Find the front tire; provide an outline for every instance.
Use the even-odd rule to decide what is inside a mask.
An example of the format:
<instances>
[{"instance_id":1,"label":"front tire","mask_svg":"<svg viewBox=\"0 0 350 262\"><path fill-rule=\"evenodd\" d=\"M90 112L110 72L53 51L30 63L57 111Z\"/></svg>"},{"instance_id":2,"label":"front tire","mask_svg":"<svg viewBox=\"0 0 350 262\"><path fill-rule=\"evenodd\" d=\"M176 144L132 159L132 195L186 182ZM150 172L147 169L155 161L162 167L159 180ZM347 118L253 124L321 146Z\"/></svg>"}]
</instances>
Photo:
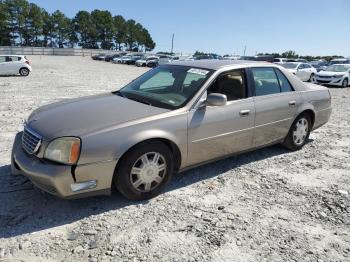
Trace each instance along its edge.
<instances>
[{"instance_id":1,"label":"front tire","mask_svg":"<svg viewBox=\"0 0 350 262\"><path fill-rule=\"evenodd\" d=\"M347 78L345 78L342 83L342 88L346 88L347 87L349 83Z\"/></svg>"},{"instance_id":2,"label":"front tire","mask_svg":"<svg viewBox=\"0 0 350 262\"><path fill-rule=\"evenodd\" d=\"M145 142L136 146L124 155L120 161L120 165L116 168L113 181L115 186L122 195L128 199L133 200L145 200L156 196L162 192L171 179L174 168L174 163L172 154L169 148L164 143L157 141L150 142Z\"/></svg>"},{"instance_id":3,"label":"front tire","mask_svg":"<svg viewBox=\"0 0 350 262\"><path fill-rule=\"evenodd\" d=\"M302 114L294 121L283 143L282 144L287 148L293 151L295 151L301 149L305 144L309 137L312 128L312 124L310 116L307 114Z\"/></svg>"},{"instance_id":4,"label":"front tire","mask_svg":"<svg viewBox=\"0 0 350 262\"><path fill-rule=\"evenodd\" d=\"M316 82L315 78L315 74L313 73L310 75L309 82L314 83Z\"/></svg>"},{"instance_id":5,"label":"front tire","mask_svg":"<svg viewBox=\"0 0 350 262\"><path fill-rule=\"evenodd\" d=\"M21 68L19 72L21 76L28 76L30 72L29 69L25 68Z\"/></svg>"}]
</instances>

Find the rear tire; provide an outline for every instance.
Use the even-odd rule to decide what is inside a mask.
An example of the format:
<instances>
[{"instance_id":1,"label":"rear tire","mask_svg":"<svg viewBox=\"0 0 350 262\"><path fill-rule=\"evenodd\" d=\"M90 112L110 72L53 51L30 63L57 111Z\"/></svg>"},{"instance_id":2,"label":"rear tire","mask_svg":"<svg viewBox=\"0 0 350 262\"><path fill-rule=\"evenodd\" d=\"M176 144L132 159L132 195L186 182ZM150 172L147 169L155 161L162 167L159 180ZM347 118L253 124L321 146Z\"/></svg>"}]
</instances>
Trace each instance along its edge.
<instances>
[{"instance_id":1,"label":"rear tire","mask_svg":"<svg viewBox=\"0 0 350 262\"><path fill-rule=\"evenodd\" d=\"M300 114L302 115L298 116L291 126L289 131L283 143L281 144L290 150L294 151L299 150L304 146L309 137L312 127L311 117L307 114Z\"/></svg>"},{"instance_id":2,"label":"rear tire","mask_svg":"<svg viewBox=\"0 0 350 262\"><path fill-rule=\"evenodd\" d=\"M313 72L310 76L309 82L314 83L316 82L315 78L315 74Z\"/></svg>"},{"instance_id":3,"label":"rear tire","mask_svg":"<svg viewBox=\"0 0 350 262\"><path fill-rule=\"evenodd\" d=\"M120 165L115 170L113 182L117 189L126 198L132 200L145 200L156 196L161 193L166 186L170 181L172 177L174 169L174 165L173 156L169 148L164 143L157 141L153 141L151 142L145 142L136 146L126 153L119 161Z\"/></svg>"},{"instance_id":4,"label":"rear tire","mask_svg":"<svg viewBox=\"0 0 350 262\"><path fill-rule=\"evenodd\" d=\"M347 78L345 78L342 83L342 88L346 88L347 87L349 83Z\"/></svg>"},{"instance_id":5,"label":"rear tire","mask_svg":"<svg viewBox=\"0 0 350 262\"><path fill-rule=\"evenodd\" d=\"M28 76L30 72L29 69L25 68L21 68L19 72L21 76Z\"/></svg>"}]
</instances>

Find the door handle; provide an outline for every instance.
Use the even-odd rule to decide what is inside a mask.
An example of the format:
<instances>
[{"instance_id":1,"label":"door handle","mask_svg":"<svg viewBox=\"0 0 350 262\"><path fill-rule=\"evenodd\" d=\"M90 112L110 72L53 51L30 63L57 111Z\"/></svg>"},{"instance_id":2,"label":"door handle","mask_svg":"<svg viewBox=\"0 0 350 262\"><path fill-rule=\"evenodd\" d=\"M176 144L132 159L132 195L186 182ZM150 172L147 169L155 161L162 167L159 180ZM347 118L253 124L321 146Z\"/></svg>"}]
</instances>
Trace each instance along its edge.
<instances>
[{"instance_id":1,"label":"door handle","mask_svg":"<svg viewBox=\"0 0 350 262\"><path fill-rule=\"evenodd\" d=\"M241 117L248 116L250 114L250 110L241 110L239 113Z\"/></svg>"},{"instance_id":2,"label":"door handle","mask_svg":"<svg viewBox=\"0 0 350 262\"><path fill-rule=\"evenodd\" d=\"M289 104L289 106L295 106L296 105L296 101L290 101Z\"/></svg>"}]
</instances>

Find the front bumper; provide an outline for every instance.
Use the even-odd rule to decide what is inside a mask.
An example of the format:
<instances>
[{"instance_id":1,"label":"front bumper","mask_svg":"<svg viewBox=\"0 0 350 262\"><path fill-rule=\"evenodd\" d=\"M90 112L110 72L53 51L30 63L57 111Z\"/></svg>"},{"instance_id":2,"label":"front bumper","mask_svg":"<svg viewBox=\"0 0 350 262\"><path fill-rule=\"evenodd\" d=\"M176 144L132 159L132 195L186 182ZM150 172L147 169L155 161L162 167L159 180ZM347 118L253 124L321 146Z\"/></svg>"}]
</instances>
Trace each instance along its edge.
<instances>
[{"instance_id":1,"label":"front bumper","mask_svg":"<svg viewBox=\"0 0 350 262\"><path fill-rule=\"evenodd\" d=\"M111 187L115 164L112 160L104 163L99 163L83 165L74 167L66 165L59 164L41 159L35 156L29 155L22 149L21 138L23 133L18 133L15 138L12 151L11 162L11 170L13 175L23 175L29 178L34 185L44 191L61 198L79 198L88 196L103 195L109 195L111 191ZM72 185L77 185L77 184L92 180L96 180L96 186L84 189L77 192L72 190Z\"/></svg>"},{"instance_id":2,"label":"front bumper","mask_svg":"<svg viewBox=\"0 0 350 262\"><path fill-rule=\"evenodd\" d=\"M320 78L316 76L315 81L316 79L316 84L330 85L341 86L344 78L340 77L342 78L335 78L331 77L327 78Z\"/></svg>"}]
</instances>

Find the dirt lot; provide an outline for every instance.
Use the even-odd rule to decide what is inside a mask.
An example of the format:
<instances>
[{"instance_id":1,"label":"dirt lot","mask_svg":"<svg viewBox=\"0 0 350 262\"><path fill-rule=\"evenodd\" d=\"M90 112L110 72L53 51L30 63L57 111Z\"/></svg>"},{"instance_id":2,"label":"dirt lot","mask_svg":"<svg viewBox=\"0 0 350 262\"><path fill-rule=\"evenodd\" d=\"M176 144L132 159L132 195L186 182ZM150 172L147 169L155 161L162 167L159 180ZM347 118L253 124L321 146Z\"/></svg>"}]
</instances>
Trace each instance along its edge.
<instances>
[{"instance_id":1,"label":"dirt lot","mask_svg":"<svg viewBox=\"0 0 350 262\"><path fill-rule=\"evenodd\" d=\"M35 71L28 77L0 77L0 261L200 261L350 261L350 89L331 88L334 112L329 123L311 134L309 143L301 151L291 153L279 146L275 146L227 159L186 172L175 177L165 193L152 200L138 203L126 201L116 192L110 197L100 197L69 201L61 200L43 193L33 187L27 179L10 175L10 154L13 138L22 122L32 110L39 106L59 100L115 90L147 69L93 61L87 57L38 57L30 57Z\"/></svg>"}]
</instances>

